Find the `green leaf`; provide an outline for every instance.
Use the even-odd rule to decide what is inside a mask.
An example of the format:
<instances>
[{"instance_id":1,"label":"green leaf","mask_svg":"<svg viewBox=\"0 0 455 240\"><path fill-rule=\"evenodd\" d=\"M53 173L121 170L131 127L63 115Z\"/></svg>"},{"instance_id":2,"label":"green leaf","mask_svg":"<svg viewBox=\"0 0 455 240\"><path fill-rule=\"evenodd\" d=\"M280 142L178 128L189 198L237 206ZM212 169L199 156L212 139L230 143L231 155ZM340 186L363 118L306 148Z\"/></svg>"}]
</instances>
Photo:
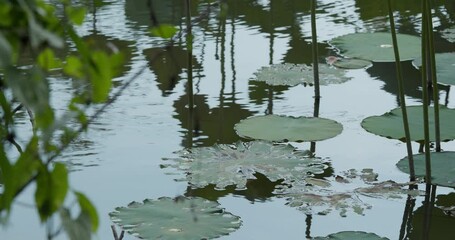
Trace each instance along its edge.
<instances>
[{"instance_id":1,"label":"green leaf","mask_svg":"<svg viewBox=\"0 0 455 240\"><path fill-rule=\"evenodd\" d=\"M406 141L405 136L402 117L402 112L401 108L397 108L380 116L372 116L365 118L360 125L368 132L388 138L400 140L404 142ZM422 106L411 106L407 107L408 120L410 131L410 135L411 141L423 142L425 138L424 135L423 117ZM455 125L453 124L455 121L455 110L440 106L440 125L441 141L447 141L455 139ZM435 141L434 124L434 108L429 106L429 119L430 141Z\"/></svg>"},{"instance_id":2,"label":"green leaf","mask_svg":"<svg viewBox=\"0 0 455 240\"><path fill-rule=\"evenodd\" d=\"M137 236L142 239L167 239L171 240L176 239L211 239L230 234L241 226L241 221L239 217L235 216L221 208L217 202L207 200L200 198L190 198L180 197L176 199L172 199L167 197L163 197L156 200L147 199L142 203L133 202L126 207L122 207L116 208L116 211L110 213L111 220L122 227L126 231Z\"/></svg>"},{"instance_id":3,"label":"green leaf","mask_svg":"<svg viewBox=\"0 0 455 240\"><path fill-rule=\"evenodd\" d=\"M79 205L81 209L81 215L84 214L87 216L90 221L89 222L91 226L91 231L93 232L97 231L99 224L99 220L98 215L96 209L89 199L83 194L79 192L74 192L77 198Z\"/></svg>"},{"instance_id":4,"label":"green leaf","mask_svg":"<svg viewBox=\"0 0 455 240\"><path fill-rule=\"evenodd\" d=\"M12 64L12 55L13 51L11 46L1 32L0 33L0 53L1 51L0 58L0 68L3 68Z\"/></svg>"},{"instance_id":5,"label":"green leaf","mask_svg":"<svg viewBox=\"0 0 455 240\"><path fill-rule=\"evenodd\" d=\"M431 152L431 183L435 185L450 187L455 187L455 152ZM425 154L418 154L413 156L414 161L415 175L418 177L425 177L426 173ZM409 173L409 162L407 157L402 159L396 164L398 168L401 172Z\"/></svg>"},{"instance_id":6,"label":"green leaf","mask_svg":"<svg viewBox=\"0 0 455 240\"><path fill-rule=\"evenodd\" d=\"M1 167L4 171L2 171L4 178L4 189L2 195L1 194L0 210L9 210L14 199L19 190L23 188L37 172L41 165L41 161L38 154L38 138L35 136L31 138L31 139L24 151L20 155L16 162L12 166L7 159L3 159L0 161Z\"/></svg>"},{"instance_id":7,"label":"green leaf","mask_svg":"<svg viewBox=\"0 0 455 240\"><path fill-rule=\"evenodd\" d=\"M70 240L91 240L91 221L90 217L86 212L82 211L76 219L72 219L69 209L63 208L60 211L60 217L62 222L63 228L68 236Z\"/></svg>"},{"instance_id":8,"label":"green leaf","mask_svg":"<svg viewBox=\"0 0 455 240\"><path fill-rule=\"evenodd\" d=\"M395 62L395 57L393 48L392 37L390 33L382 32L375 33L357 33L349 34L335 38L330 41L330 44L337 48L343 56L350 58L358 58L368 60L375 62ZM397 34L398 45L400 56L400 60L402 61L415 59L421 55L421 42L420 38L415 36L402 34Z\"/></svg>"},{"instance_id":9,"label":"green leaf","mask_svg":"<svg viewBox=\"0 0 455 240\"><path fill-rule=\"evenodd\" d=\"M49 71L53 69L60 68L62 64L55 56L55 55L52 49L48 48L47 48L44 50L38 55L37 60L38 63L44 70Z\"/></svg>"},{"instance_id":10,"label":"green leaf","mask_svg":"<svg viewBox=\"0 0 455 240\"><path fill-rule=\"evenodd\" d=\"M294 64L286 63L284 64L276 64L266 67L262 67L259 71L255 73L256 77L249 80L255 81L264 82L270 85L275 86L294 86L300 84L310 84L310 85L314 84L314 79L313 68L304 64ZM345 76L345 71L343 70L332 67L326 64L319 64L319 70L320 84L322 85L337 84L345 82L351 79Z\"/></svg>"},{"instance_id":11,"label":"green leaf","mask_svg":"<svg viewBox=\"0 0 455 240\"><path fill-rule=\"evenodd\" d=\"M2 16L0 19L0 26L10 26L13 21L13 17L12 19L11 14L13 8L9 2L3 1L0 4L0 16Z\"/></svg>"},{"instance_id":12,"label":"green leaf","mask_svg":"<svg viewBox=\"0 0 455 240\"><path fill-rule=\"evenodd\" d=\"M84 75L83 70L83 66L82 62L78 57L70 55L66 58L66 62L63 69L65 73L71 76L78 78L83 78Z\"/></svg>"},{"instance_id":13,"label":"green leaf","mask_svg":"<svg viewBox=\"0 0 455 240\"><path fill-rule=\"evenodd\" d=\"M22 75L19 72L12 70L7 71L5 75L5 79L8 85L12 90L14 95L17 99L34 113L37 120L37 126L39 121L39 126L44 128L51 125L53 120L53 112L49 102L49 94L50 92L47 79L44 76L43 72L37 67L34 67L29 70L28 74Z\"/></svg>"},{"instance_id":14,"label":"green leaf","mask_svg":"<svg viewBox=\"0 0 455 240\"><path fill-rule=\"evenodd\" d=\"M160 24L159 26L151 28L150 31L150 33L154 36L160 37L162 38L169 39L173 37L178 31L178 29L176 26L168 24Z\"/></svg>"},{"instance_id":15,"label":"green leaf","mask_svg":"<svg viewBox=\"0 0 455 240\"><path fill-rule=\"evenodd\" d=\"M263 116L257 116L245 119L235 125L235 130L239 136L247 138L281 142L282 141L320 141L334 137L341 133L343 128L341 124L333 120L311 117L292 117L273 115L267 115Z\"/></svg>"},{"instance_id":16,"label":"green leaf","mask_svg":"<svg viewBox=\"0 0 455 240\"><path fill-rule=\"evenodd\" d=\"M99 51L95 51L91 56L90 60L93 61L93 65L91 65L89 70L91 86L92 90L92 102L98 103L106 101L108 97L112 83L111 81L115 74L115 66L110 63L110 57L106 53Z\"/></svg>"},{"instance_id":17,"label":"green leaf","mask_svg":"<svg viewBox=\"0 0 455 240\"><path fill-rule=\"evenodd\" d=\"M71 21L76 25L81 25L83 22L86 15L86 11L87 11L85 7L77 7L67 6L65 9L66 13Z\"/></svg>"},{"instance_id":18,"label":"green leaf","mask_svg":"<svg viewBox=\"0 0 455 240\"><path fill-rule=\"evenodd\" d=\"M290 145L276 144L264 141L252 141L247 143L239 142L231 145L223 144L217 144L211 147L200 147L178 152L179 158L168 159L176 163L170 166L188 173L185 177L193 187L202 188L210 184L216 185L216 189L223 189L228 186L235 185L238 190L246 188L247 181L256 179L255 173L260 173L267 177L270 181L277 181L283 179L286 183L290 183L295 180L309 177L323 173L327 166L322 159L310 157L308 152L298 151Z\"/></svg>"},{"instance_id":19,"label":"green leaf","mask_svg":"<svg viewBox=\"0 0 455 240\"><path fill-rule=\"evenodd\" d=\"M314 240L386 240L389 238L381 237L373 233L370 233L358 231L342 231L344 232L340 232L333 234L331 234L325 237L319 237L311 238Z\"/></svg>"},{"instance_id":20,"label":"green leaf","mask_svg":"<svg viewBox=\"0 0 455 240\"><path fill-rule=\"evenodd\" d=\"M455 77L454 79L455 71L455 52L452 52L448 53L439 53L435 54L436 66L437 79L438 83L449 85L455 85ZM422 59L418 58L413 61L413 64L418 67L421 67L421 63Z\"/></svg>"},{"instance_id":21,"label":"green leaf","mask_svg":"<svg viewBox=\"0 0 455 240\"><path fill-rule=\"evenodd\" d=\"M60 163L56 163L52 172L49 172L47 168L43 164L36 180L37 184L37 188L35 194L35 200L40 216L42 222L46 221L54 213L61 207L65 199L68 189L68 173L65 165Z\"/></svg>"}]
</instances>

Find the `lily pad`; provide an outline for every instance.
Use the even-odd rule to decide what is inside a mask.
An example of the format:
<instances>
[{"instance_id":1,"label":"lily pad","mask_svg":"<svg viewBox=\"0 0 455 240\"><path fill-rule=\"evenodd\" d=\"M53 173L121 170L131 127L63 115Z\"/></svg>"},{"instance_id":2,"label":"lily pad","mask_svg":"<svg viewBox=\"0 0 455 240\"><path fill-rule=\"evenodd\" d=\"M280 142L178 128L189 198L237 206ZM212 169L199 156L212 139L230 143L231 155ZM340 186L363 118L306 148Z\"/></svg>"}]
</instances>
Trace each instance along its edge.
<instances>
[{"instance_id":1,"label":"lily pad","mask_svg":"<svg viewBox=\"0 0 455 240\"><path fill-rule=\"evenodd\" d=\"M119 207L113 212L109 213L111 220L122 227L126 231L140 238L145 239L211 239L226 235L238 229L241 225L241 221L239 217L235 216L221 208L217 202L207 200L200 198L193 198L179 197L175 199L167 197L163 197L156 200L147 199L142 203L134 202L129 204L128 207Z\"/></svg>"},{"instance_id":2,"label":"lily pad","mask_svg":"<svg viewBox=\"0 0 455 240\"><path fill-rule=\"evenodd\" d=\"M397 183L393 181L389 180L384 182L376 183L372 184L372 186L359 188L355 189L355 192L369 197L385 199L402 199L403 196L410 195L415 197L417 196L424 195L424 192L417 190L413 190L409 189L409 183Z\"/></svg>"},{"instance_id":3,"label":"lily pad","mask_svg":"<svg viewBox=\"0 0 455 240\"><path fill-rule=\"evenodd\" d=\"M256 78L250 80L264 82L269 85L276 86L294 86L300 84L305 84L313 85L314 83L313 67L303 64L295 64L285 63L283 64L276 64L266 67L262 67L259 71L255 73ZM332 67L326 64L318 64L319 70L319 77L320 85L339 84L347 81L351 78L345 77L345 71L343 70Z\"/></svg>"},{"instance_id":4,"label":"lily pad","mask_svg":"<svg viewBox=\"0 0 455 240\"><path fill-rule=\"evenodd\" d=\"M274 144L264 141L253 141L248 143L240 142L232 145L222 144L217 144L211 147L201 147L179 152L180 158L168 159L177 163L169 166L180 169L188 173L186 178L194 187L201 188L213 183L219 189L223 189L228 186L235 185L237 190L241 189L245 189L248 179L256 179L255 173L260 173L266 176L269 180L274 181L282 179L287 182L323 173L327 167L324 163L322 159L318 158L309 157L309 153L302 151L296 151L295 148L288 144Z\"/></svg>"},{"instance_id":5,"label":"lily pad","mask_svg":"<svg viewBox=\"0 0 455 240\"><path fill-rule=\"evenodd\" d=\"M441 53L435 54L436 67L437 79L438 83L449 85L455 85L455 80L453 76L455 75L455 52L451 52L447 53ZM417 67L421 67L422 63L422 59L418 58L413 61L413 64Z\"/></svg>"},{"instance_id":6,"label":"lily pad","mask_svg":"<svg viewBox=\"0 0 455 240\"><path fill-rule=\"evenodd\" d=\"M330 44L340 50L341 55L351 58L358 58L368 60L375 62L395 62L395 59L391 33L379 32L377 33L357 33L349 34L335 38L330 41ZM421 55L421 42L420 38L415 36L402 34L397 34L398 45L400 56L400 60L402 61L415 59Z\"/></svg>"},{"instance_id":7,"label":"lily pad","mask_svg":"<svg viewBox=\"0 0 455 240\"><path fill-rule=\"evenodd\" d=\"M437 185L449 187L455 187L455 152L431 152L431 171L432 176L431 183ZM426 173L425 172L425 154L418 154L413 156L414 162L415 173L417 177L425 177ZM397 166L402 172L409 173L409 162L407 157L400 160L397 164Z\"/></svg>"},{"instance_id":8,"label":"lily pad","mask_svg":"<svg viewBox=\"0 0 455 240\"><path fill-rule=\"evenodd\" d=\"M277 196L286 198L288 206L296 208L306 214L326 215L330 213L334 210L339 211L340 217L346 217L349 210L350 210L360 215L364 215L364 209L371 209L371 206L363 202L352 192L336 192L330 189L316 187L309 185L304 181L293 182L291 187L282 186L282 188L278 188L276 191Z\"/></svg>"},{"instance_id":9,"label":"lily pad","mask_svg":"<svg viewBox=\"0 0 455 240\"><path fill-rule=\"evenodd\" d=\"M369 132L374 134L393 139L397 139L405 142L405 136L402 117L402 113L400 108L396 108L391 111L380 116L371 116L364 119L361 124L364 129ZM408 116L410 132L410 137L412 141L424 142L424 136L423 111L421 106L410 106L406 108ZM455 120L455 109L450 109L440 105L440 125L441 141L449 141L455 139ZM435 141L434 124L434 111L433 107L429 107L429 119L430 141Z\"/></svg>"},{"instance_id":10,"label":"lily pad","mask_svg":"<svg viewBox=\"0 0 455 240\"><path fill-rule=\"evenodd\" d=\"M325 237L319 237L311 238L314 240L386 240L389 238L381 237L373 233L370 233L358 231L342 231L344 232L340 232L333 234L331 234Z\"/></svg>"},{"instance_id":11,"label":"lily pad","mask_svg":"<svg viewBox=\"0 0 455 240\"><path fill-rule=\"evenodd\" d=\"M341 133L343 128L341 124L333 120L323 118L309 117L293 117L274 115L267 115L263 116L257 116L245 119L236 124L234 128L239 136L246 138L257 139L280 142L281 141L295 141L299 142L304 141L319 141L335 137L336 136Z\"/></svg>"},{"instance_id":12,"label":"lily pad","mask_svg":"<svg viewBox=\"0 0 455 240\"><path fill-rule=\"evenodd\" d=\"M353 58L339 58L331 64L339 68L352 69L361 69L366 68L372 66L372 62L368 60Z\"/></svg>"}]
</instances>

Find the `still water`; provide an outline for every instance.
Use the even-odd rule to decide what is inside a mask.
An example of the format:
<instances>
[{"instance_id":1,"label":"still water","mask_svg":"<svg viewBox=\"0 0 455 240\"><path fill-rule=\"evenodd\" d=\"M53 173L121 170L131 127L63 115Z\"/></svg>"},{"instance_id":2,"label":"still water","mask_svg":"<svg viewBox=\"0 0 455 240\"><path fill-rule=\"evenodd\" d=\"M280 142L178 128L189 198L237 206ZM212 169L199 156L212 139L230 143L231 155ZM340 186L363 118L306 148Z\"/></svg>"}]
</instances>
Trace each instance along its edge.
<instances>
[{"instance_id":1,"label":"still water","mask_svg":"<svg viewBox=\"0 0 455 240\"><path fill-rule=\"evenodd\" d=\"M391 239L399 239L407 198L393 200L377 198L361 199L373 206L361 215L350 212L342 218L336 210L325 216L306 214L286 205L286 200L273 195L266 180L260 180L245 191L216 191L212 188L192 190L188 183L175 181L177 172L160 167L164 158L175 157L174 152L187 147L211 146L216 143L233 143L242 139L233 130L233 125L248 117L273 113L290 116L313 116L314 90L308 86L283 87L270 89L265 85L249 81L261 67L279 63L300 63L311 64L311 34L309 1L289 0L233 0L217 2L206 0L192 1L194 43L192 55L194 101L196 106L193 136L189 140L187 75L188 63L184 37L177 38L170 55L165 52L158 61L150 62L151 56L161 51L166 42L147 33L151 23L146 0L125 0L111 2L90 12L84 24L77 30L82 34L109 40L128 53L128 58L121 77L117 78L114 90L139 73L132 84L124 93L61 158L73 170L70 180L73 188L86 194L96 205L100 218L100 227L96 239L113 239L108 213L133 201L141 201L148 198L155 199L163 196L174 197L179 195L198 196L217 201L228 211L242 218L243 223L240 229L221 239L303 239L344 231L367 231ZM321 87L320 117L336 120L343 125L344 131L337 137L317 143L315 154L331 164L326 176L336 176L349 169L373 168L378 175L378 181L408 182L408 175L399 171L394 164L407 155L404 143L373 135L361 128L360 123L365 117L383 114L398 106L394 64L382 63L367 69L349 70L347 74L352 79L344 83ZM318 47L321 64L328 57L337 53L327 44L330 39L350 33L389 31L386 0L319 0L317 4ZM40 225L38 215L25 205L33 202L33 189L29 189L14 207L10 224L1 230L1 239L41 239L45 237L44 227ZM440 32L455 25L455 2L451 0L436 0L434 4L436 52L455 52L455 45L442 38ZM398 32L419 36L420 31L420 4L414 0L395 1L394 6ZM152 1L158 21L185 28L185 13L184 0L159 1ZM404 65L406 86L406 100L409 105L421 104L420 72L407 61ZM54 107L62 109L72 89L71 79L51 78ZM432 228L432 239L449 239L455 235L453 227ZM441 103L455 109L455 98L447 89L440 91ZM413 208L416 220L421 206L424 198L418 197ZM454 190L447 188L437 188L437 196L446 195ZM309 150L309 143L291 143L299 149ZM455 150L455 143L443 143L444 150ZM443 223L434 222L432 226L448 226ZM413 148L417 151L418 145L414 143ZM125 239L134 239L129 234ZM27 126L27 118L22 123Z\"/></svg>"}]
</instances>

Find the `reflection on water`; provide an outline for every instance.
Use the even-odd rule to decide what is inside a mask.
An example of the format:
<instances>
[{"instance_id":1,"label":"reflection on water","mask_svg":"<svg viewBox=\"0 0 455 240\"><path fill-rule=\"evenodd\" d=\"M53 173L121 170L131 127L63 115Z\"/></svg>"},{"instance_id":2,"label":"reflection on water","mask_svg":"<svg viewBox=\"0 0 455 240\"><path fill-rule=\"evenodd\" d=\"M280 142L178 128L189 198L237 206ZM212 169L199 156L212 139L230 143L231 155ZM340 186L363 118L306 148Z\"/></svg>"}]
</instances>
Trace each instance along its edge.
<instances>
[{"instance_id":1,"label":"reflection on water","mask_svg":"<svg viewBox=\"0 0 455 240\"><path fill-rule=\"evenodd\" d=\"M185 45L185 35L177 36L172 46L165 48L167 42L149 35L148 30L152 23L149 0L124 0L93 8L80 31L97 43L111 41L126 54L127 62L115 82L119 87L125 78L132 75L145 66L147 70L120 100L119 104L106 111L106 118L98 120L84 137L75 142L60 160L67 163L72 170L83 170L88 166L98 166L84 177L102 170L112 186L126 186L121 190L108 187L101 194L98 186L85 186L90 184L80 184L99 207L103 220L100 229L100 239L111 239L106 213L119 205L147 198L156 194L178 195L176 183L160 175L160 170L152 179L133 181L136 176L150 176L162 158L181 148L207 146L217 143L229 144L241 140L232 127L241 120L254 115L273 114L302 115L302 112L313 112L313 99L303 87L269 87L265 83L249 81L262 66L280 63L312 63L312 48L309 21L309 1L293 0L260 0L192 1L191 11L193 25L194 44L191 55ZM371 167L387 178L408 179L394 168L395 160L406 152L399 143L369 135L359 127L363 114L354 114L358 109L346 102L364 102L367 110L379 105L385 109L392 109L398 105L395 67L393 63L376 63L371 68L349 71L356 79L340 86L322 87L321 116L342 116L338 120L347 126L342 134L334 139L318 143L316 154L330 160L329 167L319 178L335 176L346 168ZM327 43L333 37L355 32L389 31L386 0L319 0L317 14L320 63L335 52ZM326 235L338 230L358 228L396 239L403 216L398 212L386 212L390 203L382 200L365 217L343 219L343 224L335 224L341 220L335 216L303 216L307 221L306 236ZM257 179L248 182L247 189L240 191L230 188L218 190L211 186L195 189L185 185L184 195L199 196L211 200L228 200L233 196L242 196L251 202L263 204L269 211L278 206L273 201L275 187L281 182L272 182L261 174L256 174ZM455 45L440 37L440 31L455 24L455 1L449 0L434 0L436 51L441 52L455 51ZM414 0L393 1L399 32L415 35L420 35L420 5ZM158 22L173 24L185 31L185 13L184 0L159 1L155 0L152 4ZM420 239L423 215L422 198L410 198L400 209L407 209L404 231L411 239ZM431 239L442 239L446 236L453 236L454 217L438 206L432 208L430 231ZM405 93L411 103L421 102L420 72L409 62L403 62ZM56 109L76 86L71 79L51 82ZM273 231L246 221L239 235L232 235L230 239L246 239L260 231ZM194 76L193 97L186 86L188 66L192 66ZM303 239L301 229L291 229L286 239ZM19 121L22 125L29 124L27 114L20 112ZM189 97L194 100L193 113L189 112ZM395 225L386 229L381 224L389 221ZM369 88L358 89L359 80ZM447 92L446 105L453 108ZM125 149L126 153L116 155L118 149ZM172 183L161 184L161 179L167 179ZM368 141L375 142L377 146L370 146ZM255 219L271 222L275 219ZM21 229L11 235L21 235ZM383 82L382 88L378 88L378 81ZM273 222L281 226L287 223ZM111 155L104 151L115 151ZM302 143L302 148L310 147Z\"/></svg>"}]
</instances>

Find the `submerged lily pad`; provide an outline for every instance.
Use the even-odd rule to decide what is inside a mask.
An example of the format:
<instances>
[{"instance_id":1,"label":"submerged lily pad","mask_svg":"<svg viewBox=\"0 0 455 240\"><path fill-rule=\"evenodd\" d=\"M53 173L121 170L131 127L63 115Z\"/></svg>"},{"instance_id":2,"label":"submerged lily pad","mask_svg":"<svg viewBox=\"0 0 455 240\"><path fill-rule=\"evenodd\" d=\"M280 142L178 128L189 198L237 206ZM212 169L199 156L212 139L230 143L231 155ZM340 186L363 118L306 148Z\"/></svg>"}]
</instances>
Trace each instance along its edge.
<instances>
[{"instance_id":1,"label":"submerged lily pad","mask_svg":"<svg viewBox=\"0 0 455 240\"><path fill-rule=\"evenodd\" d=\"M455 77L454 79L455 71L455 52L452 52L448 53L441 53L435 54L436 67L437 79L438 83L449 85L455 85ZM413 64L417 67L421 67L422 63L422 59L418 58L413 61Z\"/></svg>"},{"instance_id":2,"label":"submerged lily pad","mask_svg":"<svg viewBox=\"0 0 455 240\"><path fill-rule=\"evenodd\" d=\"M273 115L267 115L263 116L257 116L245 119L236 124L234 128L239 136L247 138L274 141L320 141L334 137L341 133L343 128L341 124L333 120L323 118L307 117L292 117Z\"/></svg>"},{"instance_id":3,"label":"submerged lily pad","mask_svg":"<svg viewBox=\"0 0 455 240\"><path fill-rule=\"evenodd\" d=\"M331 234L325 237L316 237L312 239L314 240L386 240L389 238L381 237L373 233L370 233L358 231L342 231L344 232L340 232L333 234Z\"/></svg>"},{"instance_id":4,"label":"submerged lily pad","mask_svg":"<svg viewBox=\"0 0 455 240\"><path fill-rule=\"evenodd\" d=\"M283 64L275 64L267 67L263 67L255 74L256 78L251 80L257 81L264 82L269 85L276 86L294 86L300 84L305 84L314 85L313 67L303 64L295 64L285 63ZM325 64L318 65L319 69L319 77L320 85L339 84L347 81L351 78L345 77L345 70L337 69Z\"/></svg>"},{"instance_id":5,"label":"submerged lily pad","mask_svg":"<svg viewBox=\"0 0 455 240\"><path fill-rule=\"evenodd\" d=\"M397 183L393 181L389 180L382 182L373 184L372 186L359 188L355 189L355 192L369 197L387 199L400 199L406 195L410 195L415 197L421 195L425 195L421 191L409 189L409 183Z\"/></svg>"},{"instance_id":6,"label":"submerged lily pad","mask_svg":"<svg viewBox=\"0 0 455 240\"><path fill-rule=\"evenodd\" d=\"M431 183L437 185L449 187L455 187L455 152L431 152L431 176L432 174ZM425 177L426 173L425 160L425 154L418 154L413 156L414 162L415 173L417 177ZM409 173L409 162L407 157L400 160L397 164L397 166L402 172Z\"/></svg>"},{"instance_id":7,"label":"submerged lily pad","mask_svg":"<svg viewBox=\"0 0 455 240\"><path fill-rule=\"evenodd\" d=\"M306 214L326 215L330 213L334 210L339 211L340 216L346 217L349 210L351 210L359 215L363 215L365 209L370 209L371 206L363 202L352 192L339 192L328 189L310 186L304 181L300 181L298 182L294 182L291 187L283 187L276 190L277 196L286 198L288 206L296 208Z\"/></svg>"},{"instance_id":8,"label":"submerged lily pad","mask_svg":"<svg viewBox=\"0 0 455 240\"><path fill-rule=\"evenodd\" d=\"M379 32L377 33L357 33L349 34L332 39L330 42L333 46L340 50L340 53L345 56L351 58L357 58L369 60L375 62L395 62L395 59L391 33ZM407 60L411 60L420 56L421 54L421 42L420 38L415 36L402 34L397 34L398 47L401 61Z\"/></svg>"},{"instance_id":9,"label":"submerged lily pad","mask_svg":"<svg viewBox=\"0 0 455 240\"><path fill-rule=\"evenodd\" d=\"M368 68L366 67L372 66L372 62L368 60L353 58L338 58L337 60L333 62L333 65L339 68L352 69L359 69Z\"/></svg>"},{"instance_id":10,"label":"submerged lily pad","mask_svg":"<svg viewBox=\"0 0 455 240\"><path fill-rule=\"evenodd\" d=\"M113 212L109 214L112 221L119 225L126 231L142 239L211 239L226 235L238 229L241 225L241 221L239 217L235 216L221 208L217 202L207 200L200 198L190 198L180 197L176 199L172 199L167 197L163 197L156 200L147 199L142 203L134 202L125 207L119 207Z\"/></svg>"},{"instance_id":11,"label":"submerged lily pad","mask_svg":"<svg viewBox=\"0 0 455 240\"><path fill-rule=\"evenodd\" d=\"M262 141L254 141L246 143L240 141L233 145L221 144L217 144L211 147L201 147L179 152L180 158L168 159L177 163L171 166L180 169L188 173L186 177L190 184L198 188L204 187L210 184L214 184L219 189L223 189L228 186L235 185L237 189L245 189L247 180L252 179L256 179L255 173L260 173L266 176L269 180L274 181L282 179L286 182L323 173L327 167L321 159L309 157L309 153L302 151L297 151L290 145L278 144Z\"/></svg>"},{"instance_id":12,"label":"submerged lily pad","mask_svg":"<svg viewBox=\"0 0 455 240\"><path fill-rule=\"evenodd\" d=\"M402 112L400 108L396 108L391 111L380 116L373 116L365 118L362 122L361 125L365 130L371 133L385 137L405 141L405 136L402 117ZM411 106L406 107L408 116L411 140L421 142L424 140L424 134L423 113L422 106ZM449 141L455 139L455 115L455 110L440 106L440 125L441 141ZM430 141L435 141L434 124L434 108L429 106L429 119Z\"/></svg>"}]
</instances>

